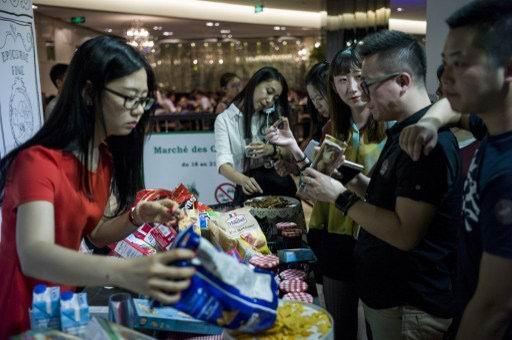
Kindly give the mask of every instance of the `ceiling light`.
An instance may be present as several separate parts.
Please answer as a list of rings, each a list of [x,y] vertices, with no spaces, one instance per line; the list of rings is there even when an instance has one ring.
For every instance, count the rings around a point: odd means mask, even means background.
[[[215,22],[214,26],[215,25],[217,27],[220,25],[219,22]]]
[[[213,26],[213,22],[206,22],[206,26],[211,27]]]
[[[399,7],[395,10],[398,12],[402,12],[403,10],[403,8]]]
[[[204,47],[208,47],[210,45],[206,42],[204,43],[203,44]]]
[[[319,42],[315,42],[314,46],[315,48],[319,48],[321,45],[321,43]]]
[[[158,31],[162,30],[162,26],[153,26],[153,30]]]
[[[274,28],[272,28],[276,31],[278,31],[282,28],[279,26],[274,26]]]
[[[232,38],[232,34],[230,34],[226,37],[231,38]]]
[[[228,29],[221,29],[220,32],[222,34],[229,34],[230,32],[230,30]]]
[[[168,31],[166,31],[164,32],[163,33],[164,36],[169,36],[173,35],[173,32]]]
[[[195,47],[196,45],[193,41],[191,44],[191,47]]]
[[[105,28],[105,32],[110,33],[113,31],[111,28]]]
[[[36,5],[32,5],[32,9],[35,10],[39,7]]]
[[[219,64],[223,64],[223,59],[219,59],[218,62]]]
[[[197,65],[198,62],[197,59],[194,59],[193,62],[194,65]]]

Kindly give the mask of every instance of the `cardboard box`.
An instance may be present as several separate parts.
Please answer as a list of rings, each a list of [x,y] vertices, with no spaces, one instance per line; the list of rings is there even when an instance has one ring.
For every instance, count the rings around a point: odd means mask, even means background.
[[[195,319],[188,315],[172,307],[162,307],[150,308],[150,304],[149,300],[141,299],[134,299],[135,311],[135,328],[179,332],[200,334],[217,335],[223,333],[223,328]]]
[[[118,242],[111,248],[115,254],[121,257],[126,258],[130,258],[142,256],[149,256],[156,253],[156,249],[153,248],[142,240],[138,238],[131,234],[125,239]]]

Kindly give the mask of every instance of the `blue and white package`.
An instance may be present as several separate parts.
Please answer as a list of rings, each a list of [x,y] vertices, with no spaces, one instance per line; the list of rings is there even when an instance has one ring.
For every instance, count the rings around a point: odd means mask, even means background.
[[[62,331],[79,336],[84,334],[86,327],[90,320],[89,307],[87,301],[87,293],[75,293],[68,291],[61,293],[60,311],[61,319],[61,327]]]
[[[29,314],[30,314],[31,330],[60,329],[60,287],[48,287],[43,284],[39,284],[34,287],[33,292],[32,305]]]
[[[181,298],[173,307],[198,319],[212,323],[225,328],[233,329],[249,333],[255,333],[272,327],[275,322],[278,303],[278,287],[273,274],[266,271],[255,270],[244,264],[239,263],[236,259],[218,250],[209,242],[195,233],[190,226],[178,235],[174,244],[174,248],[186,248],[196,251],[197,257],[184,265],[193,265],[197,271],[191,280],[191,284],[185,291],[181,292]]]

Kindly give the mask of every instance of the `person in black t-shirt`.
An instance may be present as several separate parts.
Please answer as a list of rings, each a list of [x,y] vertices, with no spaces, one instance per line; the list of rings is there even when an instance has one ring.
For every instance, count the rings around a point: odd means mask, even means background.
[[[374,168],[370,179],[360,175],[349,185],[350,189],[366,197],[366,203],[360,200],[340,183],[312,169],[304,171],[307,194],[313,199],[334,202],[338,208],[361,226],[355,251],[356,263],[356,286],[364,304],[365,316],[369,324],[373,339],[410,339],[417,338],[442,339],[451,322],[453,305],[452,279],[455,266],[456,233],[460,214],[460,162],[456,139],[448,129],[439,133],[439,141],[428,156],[423,156],[415,163],[399,146],[399,135],[402,129],[419,121],[431,105],[425,86],[425,58],[424,51],[414,38],[404,33],[393,31],[381,31],[366,38],[360,48],[360,52],[364,59],[362,70],[363,79],[361,87],[367,99],[374,118],[380,121],[398,121],[395,125],[387,130],[387,142]]]
[[[512,79],[512,42],[509,38],[512,33],[512,1],[491,0],[471,2],[454,13],[446,20],[450,28],[443,52],[445,71],[443,82],[449,103],[445,102],[418,124],[403,132],[400,145],[414,158],[423,152],[428,154],[431,142],[437,138],[436,132],[438,127],[454,123],[468,129],[479,139],[483,140],[472,161],[464,187],[463,213],[465,222],[460,231],[461,239],[458,257],[459,273],[457,289],[457,302],[463,307],[457,319],[461,320],[456,339],[512,339],[512,212],[512,91],[510,87]],[[468,115],[456,113],[452,109],[461,112],[473,112],[477,115]]]

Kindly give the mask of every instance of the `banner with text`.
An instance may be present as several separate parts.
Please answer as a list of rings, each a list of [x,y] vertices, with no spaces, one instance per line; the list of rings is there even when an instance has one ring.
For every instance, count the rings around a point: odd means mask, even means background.
[[[184,133],[152,134],[145,143],[144,156],[144,165],[145,183],[147,188],[158,188],[171,189],[176,187],[179,183],[183,183],[193,192],[197,193],[199,200],[203,203],[212,205],[231,202],[234,196],[234,185],[217,172],[214,132],[191,132]]]

